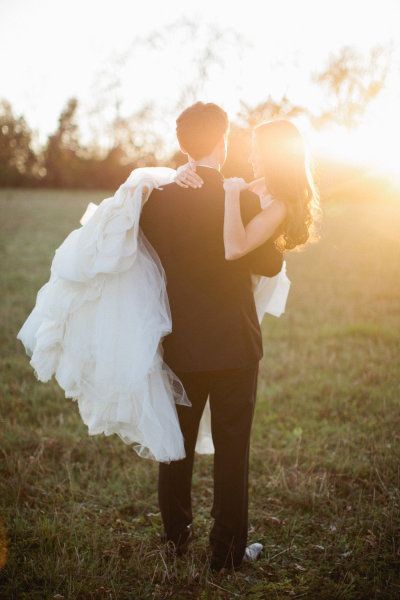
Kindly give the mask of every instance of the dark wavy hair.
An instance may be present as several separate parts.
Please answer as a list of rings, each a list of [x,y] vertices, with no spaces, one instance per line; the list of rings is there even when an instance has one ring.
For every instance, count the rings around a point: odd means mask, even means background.
[[[275,245],[282,251],[292,250],[299,246],[303,247],[308,242],[314,243],[321,239],[315,224],[322,219],[322,210],[320,205],[319,196],[312,173],[309,151],[300,132],[292,122],[286,119],[277,119],[271,121],[263,122],[254,129],[255,143],[261,157],[261,163],[268,191],[276,198],[282,201],[286,206],[287,210],[285,218],[278,229],[281,233],[275,240]]]

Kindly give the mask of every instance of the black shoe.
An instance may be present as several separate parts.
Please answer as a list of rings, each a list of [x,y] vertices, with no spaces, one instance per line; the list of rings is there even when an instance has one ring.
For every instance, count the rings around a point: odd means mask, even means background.
[[[166,551],[168,555],[175,556],[183,556],[187,551],[189,543],[191,542],[194,536],[193,530],[191,526],[192,525],[188,525],[179,536],[175,539],[168,538],[166,533],[161,535],[161,542],[166,544]]]
[[[211,562],[210,565],[210,571],[214,574],[225,572],[226,568],[220,564]]]
[[[236,571],[242,568],[242,562],[238,565],[233,565],[225,564],[221,565],[220,563],[210,563],[210,570],[213,574],[217,574],[224,573],[230,571]]]
[[[227,560],[223,563],[222,563],[218,560],[212,557],[210,563],[210,571],[213,573],[219,573],[232,570],[236,571],[242,567],[242,561],[238,564],[232,564],[232,561]]]

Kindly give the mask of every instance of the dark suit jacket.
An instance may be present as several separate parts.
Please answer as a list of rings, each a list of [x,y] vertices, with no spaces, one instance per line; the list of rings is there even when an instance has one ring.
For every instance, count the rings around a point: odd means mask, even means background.
[[[269,276],[274,276],[281,270],[283,259],[282,253],[275,248],[272,239],[239,259],[230,261],[225,259],[223,235],[224,211],[224,200],[223,177],[218,170],[201,166],[196,169],[204,182],[202,189],[183,188],[174,183],[153,190],[143,207],[140,220],[141,230],[158,255],[165,271],[172,322],[172,332],[163,339],[164,361],[175,371],[196,371],[230,369],[254,365],[263,356],[262,339],[252,290],[251,273]],[[258,196],[248,191],[241,193],[241,208],[243,223],[247,224],[261,209]]]

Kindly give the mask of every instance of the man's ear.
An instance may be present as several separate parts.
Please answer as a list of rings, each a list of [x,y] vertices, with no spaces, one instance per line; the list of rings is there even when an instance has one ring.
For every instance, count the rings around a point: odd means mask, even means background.
[[[228,137],[225,133],[220,139],[219,143],[219,147],[224,149],[226,147],[224,146],[228,144]]]

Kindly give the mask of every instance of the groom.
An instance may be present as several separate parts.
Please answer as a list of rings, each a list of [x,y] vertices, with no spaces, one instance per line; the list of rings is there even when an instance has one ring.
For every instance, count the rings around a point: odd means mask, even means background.
[[[154,190],[143,207],[140,221],[141,229],[157,253],[165,271],[172,321],[172,333],[163,339],[164,360],[178,376],[193,406],[176,405],[185,445],[186,458],[168,463],[159,463],[158,498],[164,527],[163,540],[172,542],[177,553],[182,555],[193,535],[191,527],[193,519],[191,499],[191,488],[194,454],[199,424],[208,395],[210,395],[211,429],[215,451],[213,468],[214,492],[211,514],[215,521],[208,536],[212,552],[210,569],[217,571],[224,567],[239,568],[245,554],[248,530],[248,476],[250,435],[256,398],[259,362],[263,355],[262,340],[252,289],[251,273],[274,277],[281,269],[283,258],[271,239],[238,260],[225,259],[223,235],[224,211],[223,177],[220,170],[226,159],[229,124],[226,112],[216,104],[197,102],[178,117],[176,131],[181,150],[197,165],[196,170],[204,182],[200,189],[183,188],[174,183]],[[246,190],[241,195],[242,220],[245,226],[261,209],[258,196]]]

